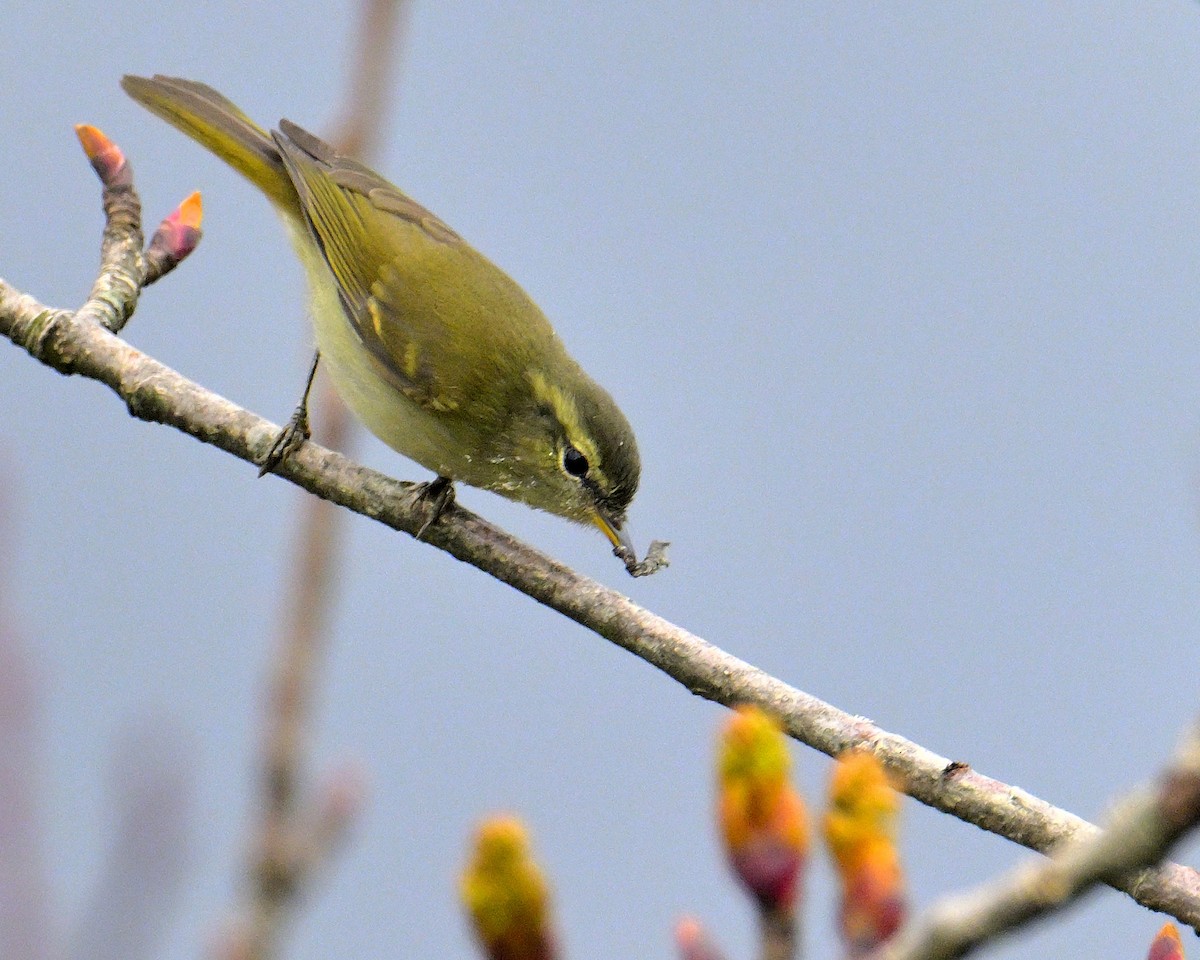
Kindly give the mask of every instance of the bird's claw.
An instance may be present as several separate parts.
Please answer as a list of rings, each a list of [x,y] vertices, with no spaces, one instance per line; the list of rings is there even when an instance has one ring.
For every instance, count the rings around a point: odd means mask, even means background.
[[[261,463],[258,475],[260,478],[273,471],[278,465],[291,456],[311,437],[311,432],[306,405],[300,405],[294,412],[288,423],[281,429],[272,446]]]
[[[429,527],[439,519],[456,498],[451,478],[440,476],[431,481],[416,485],[413,491],[413,507],[422,506],[430,512],[415,536],[418,541],[422,540]]]

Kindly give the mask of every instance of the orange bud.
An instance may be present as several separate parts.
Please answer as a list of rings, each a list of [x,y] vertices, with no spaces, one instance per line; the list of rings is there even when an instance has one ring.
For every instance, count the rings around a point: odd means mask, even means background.
[[[1174,924],[1166,923],[1160,930],[1151,945],[1148,956],[1148,960],[1184,960],[1184,952],[1178,931]]]
[[[549,895],[546,881],[530,854],[528,836],[520,821],[511,817],[495,817],[484,822],[477,831],[473,854],[460,880],[460,893],[485,956],[491,960],[551,960],[557,955],[549,927]]]
[[[120,153],[119,149],[103,132],[93,125],[83,124],[77,124],[74,128],[78,138],[86,154],[90,160],[98,156]]]
[[[891,784],[880,762],[869,752],[853,750],[839,756],[832,775],[829,791],[830,806],[825,817],[826,840],[840,869],[845,870],[852,868],[854,859],[860,855],[864,845],[880,838],[894,839],[899,810],[899,796]]]
[[[721,735],[718,762],[718,808],[721,833],[730,862],[740,880],[765,909],[790,909],[795,900],[809,849],[807,814],[802,798],[789,782],[790,754],[778,723],[756,707],[741,707],[731,715]]]
[[[128,169],[125,158],[120,148],[95,126],[80,124],[74,128],[78,138],[93,168],[106,186],[129,181]]]
[[[194,192],[160,223],[147,248],[146,257],[153,267],[155,279],[173,269],[196,248],[202,236],[200,228],[203,215],[201,193]]]
[[[882,839],[869,846],[874,850],[864,856],[853,873],[843,878],[843,894],[840,915],[842,935],[850,956],[859,956],[870,952],[891,938],[901,926],[906,916],[906,906],[902,875],[894,845],[888,840]]]
[[[175,218],[183,226],[192,229],[199,230],[202,222],[202,200],[200,192],[196,191],[183,200],[172,215],[168,219]]]
[[[830,807],[825,817],[825,835],[842,882],[841,924],[843,937],[852,956],[866,953],[888,940],[903,922],[906,912],[903,875],[895,839],[900,800],[880,762],[871,754],[861,751],[849,751],[838,758],[830,783]]]

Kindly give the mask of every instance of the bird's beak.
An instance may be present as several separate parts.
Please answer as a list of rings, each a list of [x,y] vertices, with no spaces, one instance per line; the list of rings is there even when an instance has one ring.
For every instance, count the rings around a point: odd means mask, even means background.
[[[617,551],[623,550],[636,557],[636,552],[627,528],[623,523],[617,521],[600,508],[596,507],[593,514],[593,522],[610,541]]]

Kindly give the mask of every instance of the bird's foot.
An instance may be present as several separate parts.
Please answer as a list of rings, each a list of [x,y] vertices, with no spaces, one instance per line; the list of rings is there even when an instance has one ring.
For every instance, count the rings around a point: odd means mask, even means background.
[[[296,452],[312,436],[308,416],[308,401],[320,360],[320,351],[315,351],[306,380],[304,390],[300,401],[288,422],[278,435],[261,463],[258,476],[262,477],[273,470],[281,463]]]
[[[278,465],[291,456],[311,437],[311,433],[306,404],[300,404],[293,413],[287,424],[281,429],[268,453],[261,462],[258,476],[261,477],[275,470]]]
[[[416,485],[412,491],[413,507],[423,507],[429,514],[415,536],[417,540],[422,540],[429,527],[439,519],[450,505],[454,503],[455,495],[452,479],[444,476],[438,476],[434,480]]]

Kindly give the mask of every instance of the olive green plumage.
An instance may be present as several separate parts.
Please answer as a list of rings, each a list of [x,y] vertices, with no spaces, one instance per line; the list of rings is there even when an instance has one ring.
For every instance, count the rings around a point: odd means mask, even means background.
[[[542,312],[516,283],[435,216],[378,175],[285,119],[270,135],[219,93],[200,83],[158,76],[150,79],[127,76],[122,86],[134,99],[215,153],[259,187],[282,214],[310,280],[317,345],[341,396],[368,428],[393,448],[441,476],[487,489],[576,521],[596,524],[615,544],[628,544],[624,517],[638,487],[640,464],[633,431],[612,398],[573,361]]]

